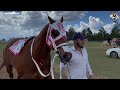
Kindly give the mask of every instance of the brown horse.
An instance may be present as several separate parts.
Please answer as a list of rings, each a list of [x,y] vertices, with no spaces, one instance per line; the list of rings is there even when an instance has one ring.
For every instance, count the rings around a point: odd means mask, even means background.
[[[72,55],[69,51],[68,48],[69,48],[67,44],[66,32],[63,26],[63,16],[59,22],[57,22],[52,19],[48,16],[50,23],[46,25],[43,29],[37,36],[32,38],[28,40],[22,49],[20,54],[16,56],[12,53],[9,50],[9,49],[16,41],[20,40],[20,38],[16,38],[10,41],[9,42],[3,51],[3,58],[4,62],[3,63],[0,67],[0,70],[5,65],[10,78],[12,79],[13,77],[12,68],[14,67],[16,70],[18,75],[18,79],[51,79],[50,69],[51,65],[51,57],[50,53],[52,48],[59,56],[60,60],[64,63],[69,62],[70,58],[71,60]]]

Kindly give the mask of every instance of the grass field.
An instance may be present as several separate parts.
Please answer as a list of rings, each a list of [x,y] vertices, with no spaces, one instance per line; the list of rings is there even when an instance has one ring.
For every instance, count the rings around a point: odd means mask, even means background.
[[[86,42],[86,47],[88,52],[89,58],[89,62],[93,71],[94,75],[94,78],[97,79],[120,79],[120,59],[114,59],[107,56],[106,57],[105,50],[105,49],[100,47],[101,43],[102,42]],[[5,45],[5,43],[1,42],[0,43],[0,51],[2,51]],[[58,67],[58,63],[57,61],[59,60],[56,60],[56,64],[57,66],[55,66],[55,68],[59,68]],[[1,73],[0,77],[0,79],[2,75],[3,77],[3,73],[4,71],[1,72],[0,70],[0,75]],[[59,73],[58,72],[59,72],[58,69],[57,70],[57,73],[56,71],[55,71],[57,75],[57,77]],[[0,57],[0,65],[2,61],[2,60]],[[69,45],[72,46],[72,44]],[[55,69],[53,69],[55,70],[57,69]],[[53,54],[52,55],[53,57]]]
[[[86,47],[88,51],[89,59],[90,64],[94,74],[99,77],[101,78],[108,79],[120,79],[120,59],[114,59],[107,56],[106,57],[105,50],[104,48],[100,48],[101,42],[90,42],[86,44]]]
[[[0,63],[1,61],[2,51],[6,44],[5,42],[0,42]]]

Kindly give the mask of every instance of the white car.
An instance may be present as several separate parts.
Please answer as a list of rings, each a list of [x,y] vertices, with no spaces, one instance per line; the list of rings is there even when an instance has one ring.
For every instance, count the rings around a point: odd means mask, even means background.
[[[114,58],[120,58],[120,48],[111,48],[106,51],[106,55],[111,57]]]

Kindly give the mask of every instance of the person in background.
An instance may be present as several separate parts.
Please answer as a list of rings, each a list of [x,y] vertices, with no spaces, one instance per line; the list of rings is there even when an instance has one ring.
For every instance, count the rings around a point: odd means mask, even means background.
[[[107,42],[108,42],[110,46],[111,44],[111,38],[107,38]]]

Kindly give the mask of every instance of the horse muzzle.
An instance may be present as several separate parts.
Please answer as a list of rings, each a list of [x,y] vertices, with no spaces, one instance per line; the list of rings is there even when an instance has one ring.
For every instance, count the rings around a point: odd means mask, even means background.
[[[61,61],[61,62],[67,64],[65,63],[69,62],[72,57],[72,54],[69,52],[65,52],[65,54],[61,55],[60,53],[59,57]]]
[[[55,52],[58,54],[58,55],[62,63],[66,63],[69,62],[72,57],[72,54],[70,53],[70,49],[68,45],[62,45],[64,46],[60,46],[58,51]]]

